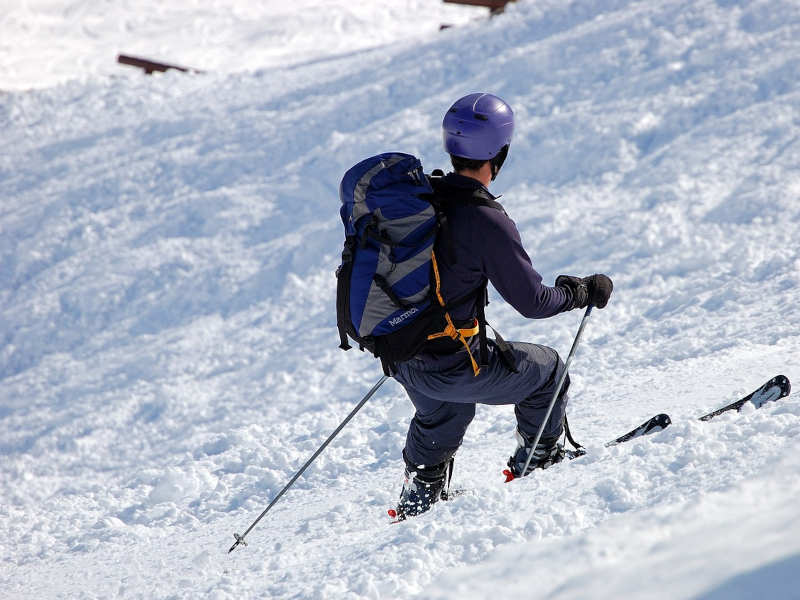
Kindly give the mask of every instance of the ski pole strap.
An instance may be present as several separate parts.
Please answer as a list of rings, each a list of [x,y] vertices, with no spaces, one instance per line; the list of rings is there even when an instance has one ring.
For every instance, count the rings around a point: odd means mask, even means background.
[[[566,413],[564,419],[564,427],[565,437],[568,442],[577,450],[583,449],[582,445],[575,441],[571,434]]]

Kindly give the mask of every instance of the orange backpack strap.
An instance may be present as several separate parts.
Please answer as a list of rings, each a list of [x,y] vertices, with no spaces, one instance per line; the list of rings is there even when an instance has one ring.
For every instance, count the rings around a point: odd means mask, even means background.
[[[480,324],[477,320],[472,328],[456,328],[448,311],[445,309],[444,316],[446,322],[446,326],[444,330],[427,336],[427,340],[432,340],[447,337],[462,343],[466,349],[469,356],[473,371],[476,376],[480,373],[480,367],[474,357],[467,340],[482,330]],[[432,251],[432,265],[435,281],[435,291],[437,300],[442,308],[446,308],[446,304],[441,293],[441,284],[435,252]]]

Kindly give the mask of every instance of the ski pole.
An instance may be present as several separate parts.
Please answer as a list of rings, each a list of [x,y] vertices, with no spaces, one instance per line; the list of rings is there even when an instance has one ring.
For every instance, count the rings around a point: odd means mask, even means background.
[[[547,411],[530,450],[525,464],[520,474],[521,477],[526,473],[536,447],[542,435],[555,403],[558,397],[567,376],[570,364],[574,356],[589,316],[590,316],[593,306],[588,305],[583,317],[566,361],[564,369],[560,377]]]
[[[286,492],[321,453],[372,396],[386,380],[389,376],[383,375],[381,378],[363,398],[310,458],[291,479],[288,483],[269,504],[242,535],[234,533],[235,542],[228,551],[228,553],[232,552],[239,544],[246,546],[245,538],[248,534],[277,502],[282,496]]]

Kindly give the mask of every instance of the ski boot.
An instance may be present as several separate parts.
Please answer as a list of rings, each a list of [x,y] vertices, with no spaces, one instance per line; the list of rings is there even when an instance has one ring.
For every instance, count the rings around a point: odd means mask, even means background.
[[[438,465],[427,467],[423,465],[416,466],[406,462],[405,479],[396,510],[388,510],[389,516],[399,521],[427,512],[438,500],[447,500],[448,496],[450,480],[452,475],[454,459],[452,458]]]
[[[507,482],[520,477],[529,475],[535,469],[546,469],[552,465],[562,461],[565,456],[564,445],[558,442],[558,437],[546,439],[541,439],[534,449],[529,465],[523,475],[522,471],[531,451],[532,441],[517,429],[515,435],[518,445],[514,455],[510,457],[507,464],[509,469],[503,471]]]

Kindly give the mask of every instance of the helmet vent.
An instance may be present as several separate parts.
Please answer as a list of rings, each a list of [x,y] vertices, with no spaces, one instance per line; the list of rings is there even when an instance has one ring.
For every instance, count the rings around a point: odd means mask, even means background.
[[[486,121],[488,121],[488,116],[481,114],[475,114],[474,117],[479,120]]]

